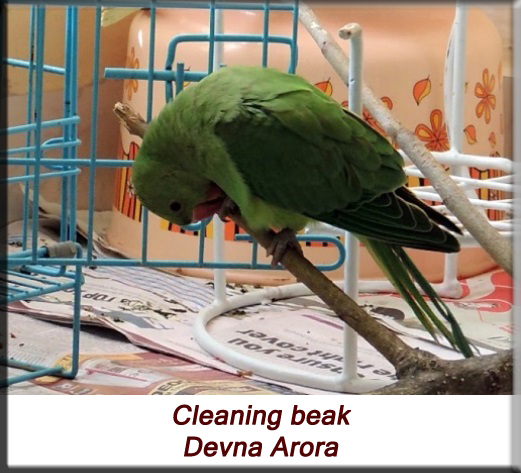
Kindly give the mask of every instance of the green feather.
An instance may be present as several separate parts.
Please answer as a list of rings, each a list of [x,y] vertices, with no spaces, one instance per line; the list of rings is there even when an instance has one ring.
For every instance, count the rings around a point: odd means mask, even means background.
[[[466,357],[472,356],[472,351],[469,343],[462,331],[456,319],[448,307],[435,291],[429,283],[424,277],[404,250],[402,248],[398,247],[394,249],[404,265],[421,288],[430,299],[439,311],[451,326],[454,342],[454,346],[458,348]]]
[[[463,334],[460,327],[451,311],[436,293],[432,287],[419,271],[402,247],[387,244],[364,238],[363,240],[368,250],[398,291],[407,302],[428,332],[436,339],[436,335],[433,325],[449,342],[453,347],[457,349],[466,357],[471,357],[473,354],[468,341]],[[419,285],[434,305],[439,313],[449,322],[452,332],[444,325],[442,321],[427,304],[414,283]]]

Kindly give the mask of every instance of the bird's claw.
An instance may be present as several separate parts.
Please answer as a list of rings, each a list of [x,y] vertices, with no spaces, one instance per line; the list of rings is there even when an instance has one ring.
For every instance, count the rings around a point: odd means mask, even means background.
[[[217,214],[221,221],[226,223],[230,221],[227,217],[234,215],[240,215],[239,207],[228,197],[226,197],[223,202]]]
[[[288,248],[292,248],[302,255],[303,251],[297,239],[294,231],[288,228],[285,228],[274,235],[274,236],[270,244],[267,248],[266,256],[272,256],[271,267],[274,268],[281,262]]]

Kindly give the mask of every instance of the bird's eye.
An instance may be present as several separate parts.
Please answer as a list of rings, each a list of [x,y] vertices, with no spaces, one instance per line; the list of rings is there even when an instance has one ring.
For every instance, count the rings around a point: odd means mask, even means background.
[[[180,210],[181,208],[181,204],[178,202],[172,202],[170,205],[170,209],[174,212],[176,212]]]

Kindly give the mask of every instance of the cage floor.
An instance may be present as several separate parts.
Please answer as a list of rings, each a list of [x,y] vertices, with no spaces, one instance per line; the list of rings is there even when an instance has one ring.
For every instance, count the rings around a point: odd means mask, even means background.
[[[83,323],[80,341],[80,365],[77,377],[73,380],[56,378],[50,376],[12,386],[9,393],[76,394],[222,394],[327,393],[314,389],[274,382],[235,369],[204,353],[193,339],[191,323],[199,309],[212,301],[212,282],[174,276],[149,269],[100,267],[86,271],[81,315]],[[216,320],[211,327],[212,335],[246,353],[323,372],[326,364],[333,373],[341,367],[342,346],[341,341],[342,325],[316,297],[303,297],[238,310]],[[15,302],[11,307],[19,313],[9,313],[10,351],[24,361],[67,367],[70,360],[70,296],[65,292],[40,297],[32,302]],[[509,346],[512,340],[511,331],[512,281],[502,270],[496,270],[462,282],[465,294],[462,299],[447,302],[461,323],[464,331],[487,353]],[[417,325],[399,298],[392,294],[361,294],[360,303],[373,315],[392,328],[401,332],[408,343],[428,350],[448,359],[460,356],[446,347],[435,345]],[[359,373],[374,378],[393,378],[393,368],[371,347],[360,340]],[[229,284],[228,295],[234,295],[255,289],[250,287]]]

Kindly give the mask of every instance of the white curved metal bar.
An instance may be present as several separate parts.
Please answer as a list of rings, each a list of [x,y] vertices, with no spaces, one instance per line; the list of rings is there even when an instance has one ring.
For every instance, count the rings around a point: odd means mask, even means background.
[[[213,239],[214,261],[219,262],[224,261],[224,249],[225,245],[224,238],[224,224],[216,214],[213,218],[214,237]],[[224,269],[214,269],[213,273],[214,277],[214,298],[218,301],[224,301],[226,298],[226,278]],[[223,60],[223,42],[215,42],[213,46],[214,50],[212,70],[217,70],[220,66]],[[223,23],[224,19],[223,11],[215,8],[214,27],[216,34],[222,34],[224,29]]]
[[[436,160],[441,164],[448,165],[454,164],[455,160],[457,160],[459,164],[469,167],[474,167],[482,169],[489,169],[512,173],[514,168],[513,161],[507,157],[497,156],[492,157],[459,153],[450,150],[441,152],[431,151],[431,153]],[[405,153],[399,149],[398,151],[404,159],[406,165],[411,165],[412,163]]]
[[[509,175],[502,176],[480,180],[476,179],[456,176],[451,176],[454,181],[463,185],[475,188],[485,188],[495,190],[500,190],[508,192],[513,192],[513,176],[509,174]],[[405,169],[405,171],[408,176],[423,178],[425,177],[417,168],[411,169],[410,167]],[[421,186],[419,187],[409,187],[410,190],[434,190],[432,186]]]
[[[469,198],[469,201],[473,204],[485,208],[491,209],[508,211],[512,211],[512,199],[492,200],[490,201],[481,199],[473,198]],[[418,197],[422,199],[436,201],[441,202],[442,200],[440,196],[436,193],[420,191],[415,192]]]
[[[251,372],[268,379],[324,390],[359,394],[371,391],[387,385],[390,381],[375,380],[346,376],[345,372],[340,375],[322,375],[312,374],[307,371],[288,367],[275,363],[269,363],[236,351],[218,341],[208,332],[207,327],[210,321],[228,311],[255,304],[294,297],[313,295],[304,284],[295,284],[279,287],[271,287],[232,297],[222,302],[216,301],[199,313],[194,324],[194,336],[197,342],[208,352],[236,368]],[[337,285],[342,286],[344,281],[339,281]]]
[[[362,29],[358,23],[349,23],[339,30],[339,37],[350,40],[350,56],[348,84],[349,109],[359,116],[362,116],[362,62],[363,50]],[[346,262],[344,266],[344,291],[356,302],[358,298],[359,266],[359,246],[358,239],[349,232],[344,232],[346,255]],[[358,346],[357,333],[346,324],[344,330],[344,367],[342,375],[346,382],[358,380],[357,368],[358,354]]]

